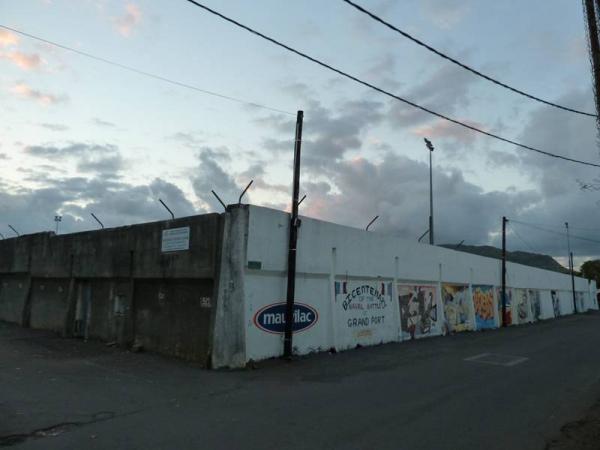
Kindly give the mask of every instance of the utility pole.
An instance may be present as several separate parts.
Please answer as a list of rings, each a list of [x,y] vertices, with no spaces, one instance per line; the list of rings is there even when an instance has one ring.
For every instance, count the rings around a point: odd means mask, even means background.
[[[502,326],[505,327],[507,326],[506,313],[506,225],[508,221],[507,217],[503,217],[502,220],[502,295]]]
[[[291,211],[289,233],[288,260],[287,287],[287,292],[285,316],[284,353],[284,358],[291,358],[293,353],[293,338],[295,287],[296,264],[297,248],[297,236],[300,223],[298,216],[299,192],[301,149],[303,118],[303,111],[298,111],[296,125],[294,149],[293,180],[292,206]]]
[[[577,312],[576,305],[575,287],[574,280],[573,255],[570,248],[570,239],[568,222],[565,222],[565,224],[567,235],[568,254],[569,270],[571,275],[572,287],[572,295],[574,308],[574,312]]]
[[[571,271],[572,291],[573,297],[574,313],[577,313],[577,307],[575,289],[574,265],[573,257],[573,254],[574,253],[570,252],[570,261]]]
[[[596,107],[597,113],[600,113],[600,37],[598,33],[597,11],[596,7],[600,9],[600,2],[596,1],[596,6],[594,5],[594,0],[585,0],[583,1],[587,25],[587,31],[589,41],[590,61],[592,66],[592,70],[594,82],[594,90]]]
[[[430,245],[434,245],[434,229],[433,208],[433,204],[432,181],[432,154],[434,150],[434,147],[430,140],[424,138],[425,143],[429,151],[429,172],[430,178],[429,176],[430,186],[430,204],[429,227],[429,239]]]

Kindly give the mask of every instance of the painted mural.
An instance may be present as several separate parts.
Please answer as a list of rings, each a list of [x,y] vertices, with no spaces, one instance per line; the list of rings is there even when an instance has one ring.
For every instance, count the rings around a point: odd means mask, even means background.
[[[397,339],[397,327],[392,304],[392,283],[368,280],[335,281],[335,315],[337,319],[336,334],[338,345],[342,348],[349,348],[358,345],[373,345],[379,343],[388,342]]]
[[[522,324],[530,322],[530,304],[528,296],[528,291],[525,289],[514,289],[514,295],[512,307],[513,307],[513,323],[518,324]]]
[[[497,287],[498,309],[499,325],[502,326],[506,321],[506,325],[509,326],[513,323],[512,318],[512,289],[506,287],[506,301],[505,299],[506,308],[505,317],[503,317],[502,310],[502,289]]]
[[[477,329],[486,329],[495,328],[496,324],[494,314],[494,297],[493,286],[483,285],[472,285],[473,298],[473,302],[475,313],[475,323]]]
[[[530,316],[533,321],[537,321],[542,320],[541,299],[541,295],[539,290],[530,289],[527,291],[529,299],[531,311],[531,316]]]
[[[551,291],[551,296],[553,309],[554,317],[559,317],[561,314],[560,299],[558,291],[552,290]]]
[[[436,290],[436,286],[426,285],[407,285],[399,284],[397,287],[400,312],[402,337],[413,339],[434,334],[438,334],[438,316]]]
[[[468,286],[464,285],[442,284],[442,299],[444,307],[445,324],[447,332],[460,332],[472,328],[470,321],[470,303],[468,297]]]

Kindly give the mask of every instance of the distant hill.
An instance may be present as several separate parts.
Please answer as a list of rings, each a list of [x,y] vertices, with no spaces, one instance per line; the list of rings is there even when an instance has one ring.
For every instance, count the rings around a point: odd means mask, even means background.
[[[569,270],[563,266],[550,256],[548,255],[519,251],[511,252],[507,250],[507,261],[557,272],[564,273],[569,273]],[[440,247],[497,259],[501,259],[502,254],[502,250],[498,248],[490,246],[474,246],[468,245],[442,244]]]

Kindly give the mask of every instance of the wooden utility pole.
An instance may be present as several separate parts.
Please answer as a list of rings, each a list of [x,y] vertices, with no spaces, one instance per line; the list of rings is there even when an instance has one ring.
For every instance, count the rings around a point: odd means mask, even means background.
[[[502,326],[505,327],[507,326],[506,313],[506,225],[508,221],[504,216],[502,219]]]
[[[594,89],[596,108],[597,113],[600,113],[600,37],[598,33],[598,27],[597,14],[600,9],[600,0],[595,0],[596,5],[594,5],[594,0],[583,0],[589,43],[590,58],[594,82]],[[597,119],[600,127],[600,119]]]
[[[288,259],[287,288],[287,293],[285,315],[284,342],[284,357],[291,358],[293,353],[292,341],[293,337],[294,313],[295,288],[297,237],[299,225],[298,213],[299,195],[300,166],[303,117],[303,111],[298,111],[297,115],[294,152],[293,183],[292,205],[291,212],[289,234]]]

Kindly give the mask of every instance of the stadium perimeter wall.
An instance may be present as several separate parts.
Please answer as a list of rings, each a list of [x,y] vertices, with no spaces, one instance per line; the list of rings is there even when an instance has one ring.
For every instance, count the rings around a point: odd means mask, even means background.
[[[63,336],[103,340],[196,361],[207,367],[242,367],[249,361],[281,356],[283,348],[284,304],[286,298],[289,213],[248,205],[232,205],[222,214],[209,214],[110,229],[71,234],[40,233],[0,241],[0,319],[24,326],[58,332]],[[351,348],[466,331],[496,328],[501,324],[500,303],[501,261],[321,221],[302,216],[297,253],[294,351],[298,354]],[[597,308],[595,283],[576,277],[576,298],[574,303],[570,276],[508,262],[507,267],[507,324],[516,325],[539,321]],[[164,248],[164,235],[179,230],[188,230],[185,248]]]
[[[496,328],[501,324],[501,261],[377,233],[356,229],[301,216],[297,253],[296,296],[294,351],[298,354],[331,350],[339,350],[463,331]],[[222,272],[222,280],[229,280],[228,297],[237,299],[228,310],[228,319],[222,322],[233,334],[214,337],[237,349],[234,359],[213,354],[213,366],[240,366],[243,362],[281,356],[283,348],[283,307],[286,297],[289,213],[253,206],[231,209],[231,222],[239,226],[238,240],[232,260],[236,268]],[[507,267],[507,324],[514,325],[538,321],[574,313],[571,276],[508,262]],[[595,283],[582,278],[575,278],[577,313],[598,308]]]
[[[221,246],[222,214],[208,214],[197,216],[109,229],[62,235],[47,232],[0,240],[0,319],[33,328],[55,331],[65,336],[98,339],[126,346],[134,346],[199,362],[209,366],[212,341],[213,311]],[[163,231],[173,229],[189,229],[187,249],[182,251],[162,251]]]

